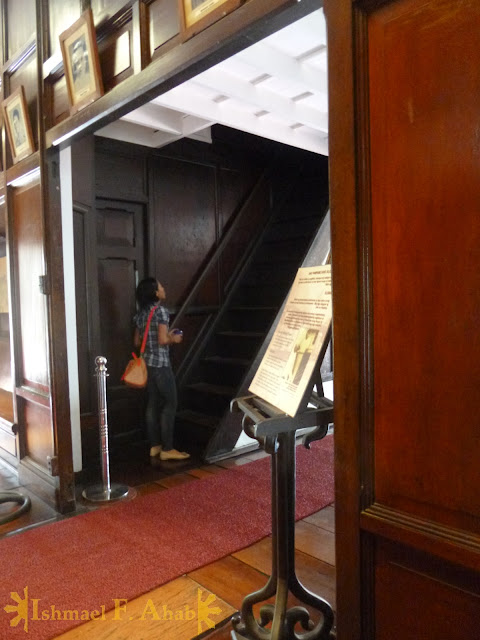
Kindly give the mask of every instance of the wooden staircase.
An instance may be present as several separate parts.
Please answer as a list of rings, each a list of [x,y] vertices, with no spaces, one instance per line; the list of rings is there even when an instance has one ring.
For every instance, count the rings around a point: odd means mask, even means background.
[[[177,415],[177,432],[180,446],[189,450],[203,453],[217,430],[222,418],[229,410],[230,401],[236,396],[243,380],[255,361],[272,324],[288,293],[297,271],[320,227],[328,208],[327,193],[319,193],[318,179],[310,183],[303,181],[298,189],[293,188],[290,195],[278,213],[272,216],[271,220],[242,273],[210,327],[209,334],[201,353],[197,355],[196,361],[179,385],[179,411]]]

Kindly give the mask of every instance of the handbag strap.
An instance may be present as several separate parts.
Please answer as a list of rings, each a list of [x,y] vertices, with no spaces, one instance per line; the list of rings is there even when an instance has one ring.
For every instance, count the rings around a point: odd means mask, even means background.
[[[148,334],[151,321],[153,315],[157,307],[157,305],[155,305],[151,310],[148,317],[146,326],[141,346],[140,351],[140,355],[143,355],[144,351],[145,351]]]

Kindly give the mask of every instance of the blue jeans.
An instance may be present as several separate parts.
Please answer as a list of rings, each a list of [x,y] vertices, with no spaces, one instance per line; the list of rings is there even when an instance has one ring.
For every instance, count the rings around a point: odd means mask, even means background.
[[[161,445],[165,451],[173,448],[173,436],[176,412],[177,410],[177,395],[175,378],[171,367],[148,367],[148,378],[147,385],[148,399],[146,413],[146,420],[148,436],[151,447]]]

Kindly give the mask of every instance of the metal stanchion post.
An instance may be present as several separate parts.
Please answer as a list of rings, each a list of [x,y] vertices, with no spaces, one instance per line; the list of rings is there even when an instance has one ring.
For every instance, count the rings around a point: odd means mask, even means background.
[[[129,490],[128,486],[110,482],[109,461],[108,429],[106,387],[107,368],[106,366],[107,358],[100,356],[95,359],[96,369],[98,400],[100,443],[102,474],[102,484],[96,484],[85,489],[82,493],[83,497],[87,500],[95,502],[109,502],[125,498],[128,494]]]

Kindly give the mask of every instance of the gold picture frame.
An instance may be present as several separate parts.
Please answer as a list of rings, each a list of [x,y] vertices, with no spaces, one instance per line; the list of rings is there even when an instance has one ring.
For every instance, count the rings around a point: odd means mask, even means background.
[[[204,29],[220,19],[240,6],[246,0],[179,0],[180,22],[182,40],[186,40]]]
[[[34,144],[31,125],[23,85],[18,88],[7,98],[2,103],[2,108],[12,156],[12,160],[14,164],[33,153],[35,149]]]
[[[103,95],[104,91],[92,12],[90,8],[81,15],[81,17],[59,36],[60,43],[64,66],[64,70],[70,104],[70,113],[73,114]]]

